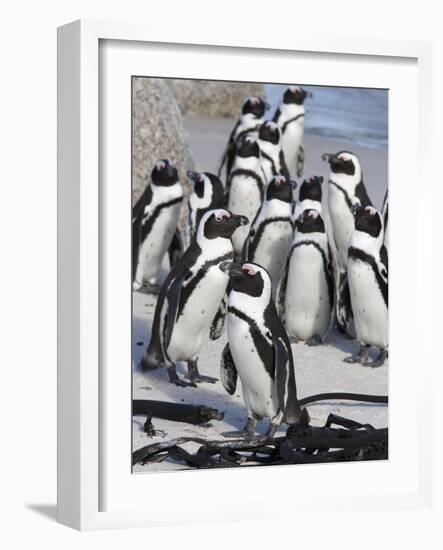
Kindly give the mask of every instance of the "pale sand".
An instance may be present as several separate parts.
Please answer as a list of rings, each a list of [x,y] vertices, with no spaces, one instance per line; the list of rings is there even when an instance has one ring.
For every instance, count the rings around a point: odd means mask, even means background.
[[[212,440],[220,438],[220,432],[242,428],[246,419],[246,413],[239,384],[234,396],[229,396],[218,381],[215,385],[203,384],[196,388],[178,388],[168,382],[166,370],[159,370],[144,374],[135,369],[149,340],[155,301],[151,296],[133,293],[134,311],[133,349],[134,371],[133,382],[134,398],[205,404],[225,411],[225,419],[204,427],[153,419],[155,427],[166,431],[166,440],[185,435],[194,435]],[[356,342],[345,338],[334,332],[328,335],[325,345],[312,349],[302,344],[293,345],[298,394],[302,397],[322,392],[343,391],[376,394],[388,394],[388,366],[372,369],[344,363],[343,358],[358,349]],[[327,177],[327,165],[321,161],[321,153],[350,149],[360,156],[363,167],[364,178],[370,195],[376,207],[380,207],[385,193],[388,175],[386,149],[373,149],[361,147],[317,136],[307,135],[305,141],[307,161],[306,175],[318,174]],[[225,143],[233,124],[233,120],[192,118],[184,121],[189,134],[197,170],[216,171]],[[379,427],[388,426],[388,407],[347,402],[327,402],[308,407],[313,424],[321,425],[331,412]],[[202,351],[199,362],[201,372],[218,377],[221,352],[226,343],[226,335],[216,342],[207,342]],[[134,449],[163,439],[159,437],[149,439],[143,431],[144,416],[133,419],[133,435]],[[134,472],[144,472],[183,469],[182,465],[170,461],[147,466],[135,465]],[[181,377],[186,371],[182,364],[178,369]],[[267,427],[262,421],[258,427],[261,432]],[[190,444],[186,448],[195,450],[197,446]],[[280,433],[287,427],[281,426]]]

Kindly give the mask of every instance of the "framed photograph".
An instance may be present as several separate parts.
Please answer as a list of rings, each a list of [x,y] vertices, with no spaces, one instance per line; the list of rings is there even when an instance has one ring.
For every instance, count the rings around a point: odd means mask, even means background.
[[[165,36],[154,29],[132,24],[80,21],[58,29],[59,334],[58,382],[58,521],[79,530],[254,519],[288,517],[334,507],[339,514],[357,505],[367,511],[430,506],[431,483],[424,388],[429,384],[430,353],[418,344],[427,334],[420,320],[431,302],[421,264],[432,265],[432,250],[418,241],[430,223],[422,207],[411,215],[410,196],[416,196],[416,183],[428,179],[430,47],[427,43],[304,36],[257,39],[257,43],[215,37],[208,43],[197,43],[189,34]]]

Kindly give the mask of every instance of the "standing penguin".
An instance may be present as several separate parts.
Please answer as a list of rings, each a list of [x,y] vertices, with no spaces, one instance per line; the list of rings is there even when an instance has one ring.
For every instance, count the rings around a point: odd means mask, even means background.
[[[287,261],[293,237],[293,190],[297,183],[282,176],[274,176],[266,187],[263,203],[252,225],[243,253],[244,258],[263,266],[269,273],[272,282],[273,296],[275,296],[276,290]]]
[[[229,179],[228,186],[229,191],[228,200],[228,209],[234,213],[246,215],[251,221],[255,218],[263,199],[265,184],[261,164],[260,150],[256,139],[249,135],[238,140],[236,146],[236,152],[235,159]],[[241,255],[245,240],[248,236],[250,229],[250,223],[246,225],[238,228],[234,233],[232,237],[232,242],[234,247],[234,251],[237,256]]]
[[[356,335],[361,347],[358,354],[345,358],[345,362],[354,363],[358,362],[373,367],[380,367],[388,356],[388,257],[386,249],[383,243],[383,222],[380,214],[373,206],[357,209],[355,227],[350,239],[348,251],[348,275],[351,301]],[[371,362],[368,361],[368,352],[370,345],[380,349],[377,359]]]
[[[286,328],[290,337],[295,341],[302,340],[308,345],[321,345],[330,323],[334,299],[333,280],[327,234],[321,214],[315,209],[307,209],[302,212],[296,222],[295,235],[289,258],[284,284],[280,290],[284,292],[285,318]]]
[[[304,149],[303,145],[305,108],[304,103],[306,97],[312,97],[311,93],[306,91],[299,86],[291,86],[285,90],[282,100],[274,115],[273,119],[280,127],[282,134],[282,147],[290,176],[293,178],[302,176],[304,167]]]
[[[198,225],[203,214],[210,209],[222,208],[224,205],[224,189],[221,181],[219,177],[213,174],[206,172],[198,173],[200,172],[187,171],[188,178],[194,183],[193,190],[190,194],[188,200],[189,226],[189,240],[192,241],[195,237]]]
[[[304,210],[311,209],[316,209],[321,215],[322,211],[322,188],[323,176],[314,176],[304,180],[299,189],[297,202],[296,203],[294,215],[294,219],[298,219],[300,215]]]
[[[133,289],[138,290],[145,286],[148,291],[156,291],[155,283],[166,251],[170,248],[170,260],[175,256],[170,247],[180,248],[180,239],[176,233],[176,229],[183,197],[183,187],[179,181],[176,167],[168,160],[158,160],[155,164],[151,174],[151,181],[133,208],[132,219],[132,267]]]
[[[298,404],[292,352],[287,334],[277,314],[272,298],[271,280],[266,270],[257,264],[247,262],[240,264],[225,262],[219,267],[223,272],[229,274],[231,291],[229,295],[227,327],[228,343],[223,352],[221,362],[221,380],[227,392],[232,395],[235,391],[238,375],[241,381],[243,396],[248,413],[248,419],[243,432],[230,432],[223,434],[227,437],[236,437],[242,435],[248,438],[254,437],[257,420],[265,417],[271,419],[266,437],[272,437],[280,423],[294,424],[302,414]]]
[[[217,267],[224,261],[233,259],[233,247],[230,239],[236,228],[248,221],[245,217],[232,214],[224,209],[209,210],[202,216],[195,239],[177,263],[173,266],[162,287],[156,306],[150,342],[139,365],[143,371],[163,367],[167,367],[170,381],[179,386],[194,386],[198,382],[215,382],[214,378],[200,375],[197,364],[198,355],[208,334],[210,325],[225,293],[229,278]],[[187,361],[188,369],[189,383],[179,379],[176,370],[176,361]]]
[[[389,208],[389,203],[388,190],[386,190],[386,191],[383,203],[382,212],[384,231],[384,244],[387,250],[389,251],[389,218],[388,214]]]
[[[262,98],[256,96],[252,96],[246,98],[243,102],[239,119],[231,132],[218,172],[219,178],[226,163],[226,175],[228,180],[233,164],[235,153],[236,140],[246,135],[257,135],[266,110],[269,109],[269,104],[265,102]]]
[[[328,192],[328,206],[336,252],[335,262],[337,295],[336,302],[336,315],[338,326],[343,332],[349,332],[349,324],[352,316],[346,270],[347,270],[347,254],[349,239],[354,228],[354,209],[358,206],[372,206],[363,181],[361,165],[357,156],[347,151],[343,151],[336,154],[325,154],[321,157],[330,164],[330,170]]]
[[[287,178],[289,178],[289,173],[286,165],[281,143],[281,133],[280,129],[276,123],[271,121],[266,121],[260,127],[258,137],[258,141],[261,152],[262,166],[266,183],[268,183],[273,176],[282,175]]]

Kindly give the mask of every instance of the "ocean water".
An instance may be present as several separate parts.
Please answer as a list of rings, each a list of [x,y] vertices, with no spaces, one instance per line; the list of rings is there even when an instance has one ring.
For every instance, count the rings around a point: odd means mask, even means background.
[[[301,85],[313,94],[313,98],[307,98],[305,102],[306,113],[305,118],[305,132],[332,138],[374,148],[386,148],[388,144],[388,91],[376,89],[318,86]],[[265,84],[265,93],[267,100],[271,105],[271,114],[275,110],[287,85],[273,84]]]

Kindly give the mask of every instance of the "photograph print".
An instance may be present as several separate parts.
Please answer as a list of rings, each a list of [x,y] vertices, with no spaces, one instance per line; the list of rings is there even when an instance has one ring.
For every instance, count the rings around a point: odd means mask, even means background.
[[[132,469],[133,473],[275,465],[291,465],[388,459],[388,265],[389,243],[388,191],[388,90],[310,85],[306,83],[261,83],[168,79],[132,76],[132,287],[132,373]]]

